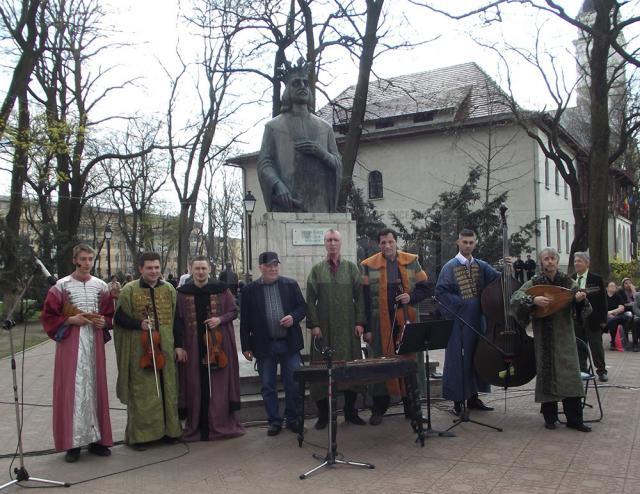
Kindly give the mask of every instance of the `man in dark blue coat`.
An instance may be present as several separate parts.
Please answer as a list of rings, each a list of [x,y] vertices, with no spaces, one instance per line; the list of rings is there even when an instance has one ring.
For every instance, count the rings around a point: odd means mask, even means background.
[[[285,390],[285,408],[284,412],[287,428],[298,433],[297,408],[298,386],[293,377],[294,372],[300,365],[300,351],[304,346],[300,322],[306,317],[306,304],[296,280],[279,275],[280,262],[276,252],[264,252],[259,255],[259,266],[261,277],[243,288],[242,294],[240,336],[243,355],[251,362],[255,356],[261,380],[263,400],[268,418],[268,436],[276,436],[283,426],[283,417],[279,414],[278,397],[276,389],[277,367],[280,363],[281,375]]]

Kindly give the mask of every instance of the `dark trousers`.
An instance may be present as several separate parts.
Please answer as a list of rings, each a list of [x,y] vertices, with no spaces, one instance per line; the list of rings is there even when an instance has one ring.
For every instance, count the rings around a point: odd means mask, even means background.
[[[357,411],[355,407],[355,402],[357,397],[357,393],[353,391],[349,390],[344,390],[344,413],[345,417],[353,416],[357,414]],[[316,401],[316,405],[318,410],[318,418],[326,420],[328,419],[328,398],[324,398]]]
[[[571,397],[562,399],[564,413],[566,417],[566,421],[568,425],[579,425],[583,424],[583,415],[581,399],[580,397]],[[545,402],[541,404],[541,412],[543,415],[546,423],[554,423],[558,421],[558,402]]]
[[[602,330],[599,328],[593,329],[587,325],[580,323],[575,323],[574,328],[576,337],[587,343],[591,351],[594,366],[597,371],[606,371],[605,357],[602,336]],[[577,347],[581,372],[588,372],[588,365],[587,361],[588,353],[587,348],[579,343],[577,343]]]
[[[375,394],[372,398],[373,404],[371,409],[373,414],[384,415],[388,409],[390,402],[390,395],[383,395],[375,396]]]
[[[633,316],[630,312],[626,312],[615,316],[609,316],[607,322],[606,328],[610,335],[611,341],[612,346],[615,345],[615,341],[618,324],[622,326],[624,332],[623,343],[626,347],[627,336],[627,332],[629,324],[633,322]]]

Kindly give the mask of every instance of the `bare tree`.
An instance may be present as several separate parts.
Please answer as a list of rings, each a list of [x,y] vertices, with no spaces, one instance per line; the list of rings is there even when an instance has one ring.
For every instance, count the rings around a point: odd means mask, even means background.
[[[71,248],[76,241],[83,206],[92,196],[99,195],[102,191],[91,187],[91,176],[97,164],[107,159],[124,159],[147,154],[151,149],[140,150],[135,156],[123,154],[116,150],[105,152],[95,142],[93,136],[101,123],[125,116],[111,115],[93,121],[91,116],[113,91],[132,83],[130,79],[120,84],[105,85],[105,76],[110,70],[98,65],[98,56],[116,45],[109,44],[103,20],[105,15],[97,0],[51,0],[47,5],[47,19],[50,26],[50,34],[45,47],[45,52],[38,62],[34,72],[39,87],[30,88],[31,95],[43,106],[46,124],[47,153],[51,155],[51,164],[55,166],[50,177],[56,184],[56,211],[43,212],[43,216],[54,216],[57,272],[66,274],[71,268]]]
[[[157,152],[140,155],[134,158],[105,160],[100,165],[108,181],[108,189],[112,199],[113,208],[117,211],[117,225],[125,241],[131,257],[135,261],[140,251],[152,248],[153,230],[156,224],[152,211],[158,193],[167,181],[168,175],[168,164]],[[151,147],[156,141],[160,126],[154,122],[131,122],[123,136],[116,135],[111,145],[129,155],[139,155],[140,151]]]
[[[232,43],[238,31],[237,19],[224,9],[213,9],[206,4],[201,6],[195,5],[193,13],[186,18],[190,25],[198,28],[203,50],[194,66],[200,71],[195,77],[197,82],[195,91],[200,99],[200,109],[197,118],[178,128],[177,119],[180,92],[191,75],[190,71],[193,67],[179,55],[182,68],[176,76],[170,77],[171,90],[167,116],[167,126],[170,161],[170,175],[180,203],[180,228],[178,252],[178,267],[181,272],[186,268],[189,251],[189,239],[193,230],[198,201],[198,196],[207,164],[216,161],[238,138],[218,131],[221,124],[232,117],[241,106],[251,103],[247,101],[228,103],[226,99],[236,65],[241,66],[241,60],[234,53]],[[179,150],[177,142],[181,139],[187,143]]]
[[[15,103],[18,98],[24,98],[35,66],[44,51],[47,29],[45,15],[46,0],[19,0],[12,1],[8,0],[0,4],[0,17],[2,21],[2,26],[15,46],[9,52],[17,58],[10,82],[0,109],[0,139],[4,136],[5,130]]]
[[[613,155],[611,151],[611,131],[609,102],[610,82],[610,59],[612,51],[617,53],[625,62],[640,67],[640,62],[638,58],[639,50],[625,44],[624,34],[640,21],[640,17],[632,14],[624,18],[625,8],[632,8],[631,2],[612,0],[593,0],[582,5],[588,9],[575,16],[571,16],[564,7],[553,0],[504,0],[488,1],[473,9],[464,9],[454,13],[433,7],[433,2],[411,0],[413,4],[422,5],[456,20],[478,15],[485,16],[486,22],[502,19],[502,7],[511,4],[526,5],[551,14],[577,28],[589,38],[588,56],[590,140],[588,158],[588,188],[589,194],[587,222],[588,226],[588,245],[591,256],[591,265],[596,272],[609,273],[608,250],[608,235],[607,231],[609,167]]]

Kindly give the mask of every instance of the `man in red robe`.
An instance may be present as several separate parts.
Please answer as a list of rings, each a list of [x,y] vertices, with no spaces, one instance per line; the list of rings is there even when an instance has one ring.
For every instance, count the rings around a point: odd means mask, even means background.
[[[192,280],[177,289],[177,305],[174,328],[175,347],[185,349],[187,356],[186,362],[179,364],[181,402],[187,408],[186,425],[183,436],[184,441],[210,440],[235,437],[245,434],[245,430],[238,420],[236,412],[240,407],[239,364],[232,321],[237,317],[237,309],[233,297],[226,284],[209,278],[212,266],[206,256],[198,256],[193,259],[191,266]],[[220,338],[220,347],[207,349],[205,334],[206,327],[211,331],[213,339]],[[222,354],[214,355],[218,348]]]
[[[90,275],[95,256],[94,250],[87,245],[79,244],[73,248],[73,261],[76,267],[72,274],[61,279],[48,291],[41,317],[44,330],[56,343],[53,391],[53,431],[55,447],[58,451],[67,451],[65,459],[68,463],[78,461],[81,447],[87,445],[89,452],[101,456],[109,456],[111,452],[109,447],[113,445],[109,411],[104,345],[110,338],[108,330],[112,327],[113,303],[107,283]]]

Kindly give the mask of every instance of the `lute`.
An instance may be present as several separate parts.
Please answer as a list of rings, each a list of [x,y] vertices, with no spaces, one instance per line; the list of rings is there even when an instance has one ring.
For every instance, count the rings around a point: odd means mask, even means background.
[[[545,307],[535,306],[533,313],[533,318],[543,318],[551,315],[563,309],[569,305],[578,291],[583,291],[587,293],[594,293],[599,291],[600,287],[589,287],[582,289],[575,288],[571,289],[553,285],[535,285],[526,290],[527,294],[534,298],[538,296],[543,296],[551,299],[551,303]]]

